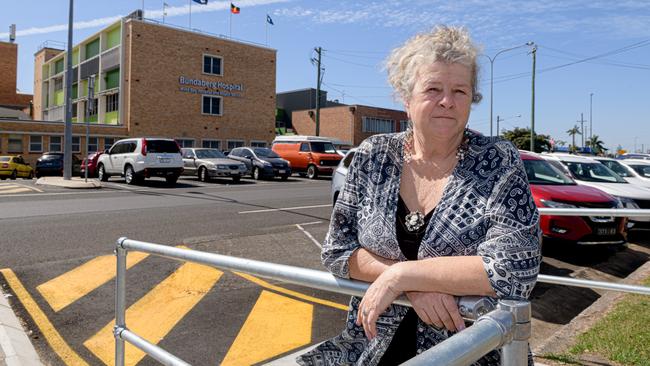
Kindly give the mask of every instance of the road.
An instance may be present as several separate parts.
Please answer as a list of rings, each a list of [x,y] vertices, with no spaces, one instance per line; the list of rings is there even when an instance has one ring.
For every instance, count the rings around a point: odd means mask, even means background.
[[[11,182],[0,182],[0,267],[5,275],[0,280],[5,290],[15,294],[10,298],[13,308],[31,331],[32,340],[43,360],[49,365],[110,364],[113,356],[111,327],[114,321],[114,258],[112,254],[116,239],[123,236],[139,240],[321,270],[318,245],[325,236],[331,210],[328,179],[312,180],[293,178],[285,182],[244,180],[239,184],[222,181],[204,183],[191,179],[182,179],[176,187],[168,187],[160,180],[148,180],[144,186],[128,187],[120,179],[112,179],[102,190],[72,191],[50,187],[35,186],[32,181],[15,181],[24,188],[9,187]],[[127,278],[127,323],[134,331],[193,364],[251,364],[265,362],[337,334],[344,321],[347,297],[239,275],[231,272],[130,253],[130,265]],[[572,248],[561,242],[548,247],[542,273],[602,280],[619,280],[649,259],[650,243],[641,241],[623,248]],[[545,338],[601,296],[596,291],[538,284],[533,295],[533,341]],[[137,352],[127,351],[127,364],[154,365],[154,361]],[[18,283],[25,288],[23,292],[14,291]]]

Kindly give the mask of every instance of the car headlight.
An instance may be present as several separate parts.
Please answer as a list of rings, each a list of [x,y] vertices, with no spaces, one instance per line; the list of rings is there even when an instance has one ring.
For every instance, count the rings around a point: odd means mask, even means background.
[[[634,200],[626,197],[616,196],[615,196],[618,202],[617,203],[617,208],[635,209],[639,209],[640,208]]]
[[[290,166],[291,168],[291,164],[290,161],[286,160],[283,160],[289,168]]]
[[[246,166],[247,165],[241,164],[239,167],[240,170],[245,170],[247,169]]]
[[[268,167],[272,167],[272,164],[271,163],[267,161],[263,161],[263,166]]]
[[[577,206],[570,204],[559,202],[548,200],[540,199],[541,203],[546,207],[553,208],[577,208]]]

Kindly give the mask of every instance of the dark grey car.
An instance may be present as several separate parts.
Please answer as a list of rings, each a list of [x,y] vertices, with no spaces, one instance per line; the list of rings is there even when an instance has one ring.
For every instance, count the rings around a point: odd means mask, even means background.
[[[232,178],[233,182],[239,182],[242,176],[248,173],[246,165],[236,160],[231,159],[227,157],[220,151],[216,149],[204,148],[184,148],[181,150],[183,159],[184,167],[183,175],[197,176],[200,181],[208,181],[213,178],[220,177],[227,177]]]
[[[253,147],[240,147],[232,150],[228,156],[230,158],[235,159],[245,164],[254,179],[273,178],[277,176],[285,180],[292,174],[290,162],[282,158],[269,148]]]

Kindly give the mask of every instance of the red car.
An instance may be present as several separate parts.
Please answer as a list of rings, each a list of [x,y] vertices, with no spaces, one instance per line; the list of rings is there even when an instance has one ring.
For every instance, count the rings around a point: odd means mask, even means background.
[[[91,178],[97,177],[97,165],[98,159],[104,152],[94,152],[89,155],[88,159],[83,159],[81,164],[80,175],[81,179],[85,177],[85,173],[87,161],[89,161],[88,166],[88,177]]]
[[[620,202],[614,197],[596,188],[579,185],[563,172],[552,166],[549,162],[534,154],[524,151],[520,151],[535,203],[540,208],[620,208]],[[627,218],[619,217],[590,217],[542,215],[540,224],[545,237],[572,241],[582,245],[599,244],[622,244],[626,242],[626,232]]]

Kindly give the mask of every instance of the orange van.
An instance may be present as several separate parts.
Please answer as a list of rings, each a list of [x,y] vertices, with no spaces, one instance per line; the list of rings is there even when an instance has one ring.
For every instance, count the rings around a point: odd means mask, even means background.
[[[291,165],[292,171],[297,172],[302,176],[306,174],[308,178],[315,179],[319,174],[331,175],[338,165],[342,157],[335,148],[331,140],[322,137],[308,136],[277,136],[272,145],[272,150],[284,159],[289,161]]]

